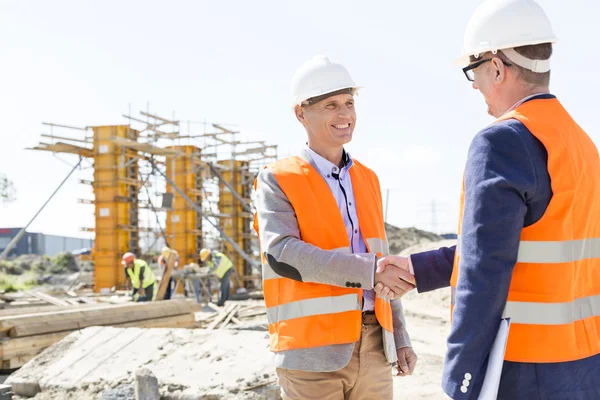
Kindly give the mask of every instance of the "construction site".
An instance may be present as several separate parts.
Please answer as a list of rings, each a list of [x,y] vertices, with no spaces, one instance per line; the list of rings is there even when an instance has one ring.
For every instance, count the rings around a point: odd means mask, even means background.
[[[7,0],[0,2],[0,109],[2,113],[0,172],[0,400],[188,400],[395,399],[399,400],[600,399],[600,346],[600,175],[595,90],[595,42],[600,3],[527,0],[470,0],[458,2],[299,2],[141,1]]]
[[[79,127],[50,123],[42,124],[48,130],[30,150],[66,154],[74,160],[72,169],[52,195],[76,172],[90,175],[90,179],[79,179],[80,184],[92,186],[93,198],[79,199],[80,207],[94,207],[95,226],[80,228],[95,235],[91,253],[79,256],[68,280],[0,295],[0,354],[5,383],[0,398],[71,399],[215,399],[219,398],[252,399],[279,399],[280,394],[274,369],[269,363],[268,336],[257,236],[253,229],[253,184],[258,171],[277,157],[277,146],[258,140],[241,141],[239,132],[218,124],[195,124],[171,119],[141,111],[139,116],[123,115],[131,123],[126,125]],[[125,252],[132,252],[152,268],[158,279],[158,293],[153,301],[133,302],[121,260]],[[233,263],[230,298],[222,308],[214,304],[219,295],[219,281],[202,264],[199,253],[202,248],[210,248],[227,255]],[[425,232],[387,226],[389,241],[395,251],[425,244],[435,245],[442,237]],[[156,263],[164,248],[169,248],[164,268]],[[20,240],[17,234],[3,254]],[[172,293],[169,300],[163,300],[170,289]]]

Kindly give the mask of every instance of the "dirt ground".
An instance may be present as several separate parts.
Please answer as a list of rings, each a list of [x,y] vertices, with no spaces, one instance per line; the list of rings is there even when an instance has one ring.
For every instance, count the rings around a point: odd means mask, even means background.
[[[279,399],[275,371],[268,363],[269,356],[266,318],[261,316],[236,329],[213,330],[157,329],[94,327],[77,332],[51,347],[11,376],[9,380],[16,387],[20,384],[29,389],[38,385],[41,390],[33,399],[38,400],[60,399],[71,400],[134,400],[134,375],[137,368],[150,368],[158,378],[161,390],[161,399],[176,400],[207,399]],[[450,290],[447,288],[419,295],[415,290],[402,298],[408,327],[414,348],[419,358],[414,376],[394,378],[394,399],[444,399],[440,384],[446,346],[445,341],[449,331],[449,312]],[[405,254],[453,245],[455,241],[422,241],[400,253]]]

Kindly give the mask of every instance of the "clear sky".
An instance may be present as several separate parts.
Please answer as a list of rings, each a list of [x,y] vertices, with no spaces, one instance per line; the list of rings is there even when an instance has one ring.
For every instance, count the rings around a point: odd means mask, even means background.
[[[248,139],[264,139],[278,146],[281,157],[297,151],[305,142],[305,133],[289,108],[291,78],[295,70],[314,55],[325,55],[346,65],[359,85],[364,86],[357,99],[358,123],[348,152],[378,172],[383,190],[390,189],[388,219],[392,224],[432,229],[431,208],[435,201],[438,231],[455,231],[461,177],[469,143],[478,130],[491,122],[481,95],[472,89],[459,68],[450,65],[461,51],[465,25],[480,0],[444,1],[243,1],[124,1],[4,0],[0,1],[0,93],[1,137],[0,168],[17,186],[17,202],[0,205],[0,227],[24,226],[76,162],[76,157],[24,150],[40,141],[40,133],[50,133],[43,121],[79,126],[125,124],[124,113],[146,110],[183,120],[204,120],[236,124]],[[551,89],[597,144],[600,139],[598,125],[600,81],[597,76],[600,59],[598,52],[600,2],[592,0],[539,0],[551,19],[560,41],[555,48]],[[78,183],[78,179],[90,179],[90,170],[78,171],[32,225],[30,231],[87,237],[78,227],[93,226],[93,206],[78,204],[77,198],[92,198],[91,189]]]

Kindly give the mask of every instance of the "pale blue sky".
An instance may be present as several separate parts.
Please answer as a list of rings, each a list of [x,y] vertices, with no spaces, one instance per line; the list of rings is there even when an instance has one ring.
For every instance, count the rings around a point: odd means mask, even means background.
[[[279,146],[280,156],[296,151],[305,143],[305,133],[289,108],[290,80],[296,68],[314,55],[325,55],[346,65],[363,89],[357,99],[358,122],[353,141],[347,148],[352,155],[377,171],[384,189],[390,189],[389,221],[397,225],[431,228],[430,205],[434,198],[438,206],[438,230],[455,230],[460,181],[470,140],[477,131],[491,122],[481,95],[472,89],[460,70],[450,64],[460,53],[465,25],[480,0],[442,1],[175,1],[46,1],[2,0],[0,4],[0,110],[2,117],[0,169],[16,183],[18,201],[0,207],[0,226],[24,226],[71,167],[50,153],[23,150],[38,143],[40,132],[48,132],[42,121],[80,126],[122,124],[131,103],[133,112],[146,109],[148,101],[152,112],[185,120],[204,120],[237,124],[248,139],[264,139]],[[560,42],[556,44],[551,89],[597,144],[600,139],[598,123],[600,81],[597,76],[600,59],[598,52],[600,2],[591,0],[539,0],[551,19]],[[93,226],[93,207],[76,203],[78,198],[91,198],[91,189],[76,182],[89,177],[89,171],[78,171],[29,229],[33,231],[86,237],[78,227]],[[76,157],[61,155],[61,159],[74,164]]]

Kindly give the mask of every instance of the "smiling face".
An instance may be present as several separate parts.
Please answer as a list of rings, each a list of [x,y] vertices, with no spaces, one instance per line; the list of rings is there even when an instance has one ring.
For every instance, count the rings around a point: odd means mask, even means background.
[[[312,105],[304,106],[296,106],[295,112],[298,119],[304,126],[309,136],[309,143],[313,144],[321,148],[336,149],[340,148],[345,144],[351,141],[356,121],[356,113],[354,105],[354,97],[350,94],[340,94],[328,97]]]

